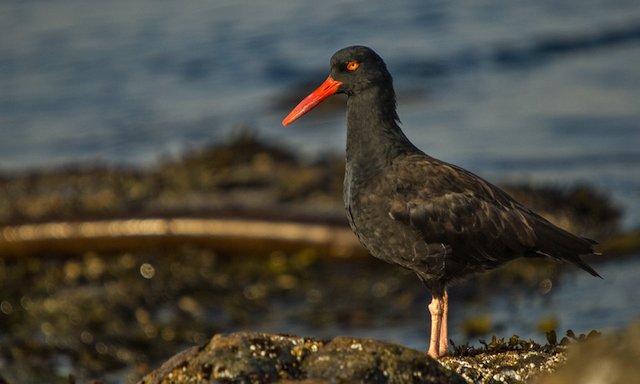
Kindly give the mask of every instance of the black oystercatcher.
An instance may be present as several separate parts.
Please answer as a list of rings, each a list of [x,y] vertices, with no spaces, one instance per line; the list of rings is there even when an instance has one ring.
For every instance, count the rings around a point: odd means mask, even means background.
[[[446,288],[450,284],[471,274],[495,268],[519,257],[548,257],[561,261],[569,261],[598,278],[598,273],[581,259],[581,255],[599,254],[593,247],[594,241],[576,236],[555,226],[514,200],[500,189],[468,171],[428,156],[413,145],[400,129],[392,78],[381,58],[368,47],[354,46],[337,51],[331,59],[331,75],[319,88],[306,98],[284,119],[283,124],[288,125],[331,95],[337,93],[347,93],[347,127],[346,170],[343,193],[347,217],[354,232],[373,256],[414,271],[434,298],[428,307],[431,313],[431,333],[429,354],[435,358],[448,352],[447,323],[448,299]]]

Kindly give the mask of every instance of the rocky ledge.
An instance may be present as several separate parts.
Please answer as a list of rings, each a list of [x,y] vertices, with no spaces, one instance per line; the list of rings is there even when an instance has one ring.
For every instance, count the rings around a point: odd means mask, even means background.
[[[491,348],[471,356],[446,356],[437,361],[425,353],[387,342],[347,337],[337,337],[330,341],[321,341],[310,338],[259,333],[217,334],[206,344],[188,349],[174,356],[160,367],[143,378],[138,384],[197,383],[265,383],[269,382],[342,383],[521,383],[542,372],[552,371],[565,361],[565,354],[554,348],[509,348],[507,343]]]
[[[554,331],[548,334],[549,343],[543,346],[521,340],[516,335],[507,341],[494,339],[482,348],[474,348],[467,345],[454,347],[454,352],[436,361],[425,353],[387,342],[347,337],[337,337],[329,342],[295,336],[252,333],[217,334],[205,345],[193,347],[174,356],[160,367],[143,378],[138,384],[219,383],[265,383],[269,382],[290,383],[466,383],[475,384],[520,383],[551,384],[606,383],[617,384],[638,382],[640,367],[637,363],[640,352],[640,323],[636,323],[623,332],[602,336],[596,331],[577,337],[571,331],[557,344]]]

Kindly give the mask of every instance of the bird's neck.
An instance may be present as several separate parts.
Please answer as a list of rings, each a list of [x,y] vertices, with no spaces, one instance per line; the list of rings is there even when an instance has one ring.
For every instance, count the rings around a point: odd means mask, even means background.
[[[393,89],[377,88],[372,88],[364,92],[349,96],[347,104],[347,144],[346,155],[347,165],[358,170],[357,174],[374,173],[388,167],[394,159],[405,156],[415,148],[406,137],[398,125],[399,119],[396,110],[395,96]]]

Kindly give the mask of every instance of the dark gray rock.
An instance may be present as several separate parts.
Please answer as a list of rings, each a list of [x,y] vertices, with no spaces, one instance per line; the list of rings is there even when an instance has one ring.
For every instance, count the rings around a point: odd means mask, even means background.
[[[328,343],[308,338],[257,333],[218,334],[206,345],[190,348],[173,357],[159,368],[143,378],[138,384],[183,383],[246,383],[291,382],[311,384],[329,383],[465,383],[464,379],[456,373],[443,367],[426,354],[390,343],[380,341],[339,337]]]
[[[322,378],[332,383],[465,383],[464,379],[454,372],[445,368],[427,354],[394,344],[382,341],[344,337],[337,337],[303,362],[302,367],[308,378]]]
[[[323,342],[308,338],[265,334],[261,333],[235,333],[231,334],[219,334],[213,337],[208,344],[188,349],[176,355],[166,362],[157,370],[144,377],[139,384],[177,383],[261,383],[274,382],[285,379],[298,379],[304,377],[300,367],[302,361],[321,347]]]

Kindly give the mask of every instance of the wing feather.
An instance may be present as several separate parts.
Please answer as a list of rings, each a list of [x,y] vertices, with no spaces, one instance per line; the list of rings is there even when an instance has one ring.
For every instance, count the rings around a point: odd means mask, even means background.
[[[388,213],[391,217],[419,230],[427,243],[438,243],[451,244],[454,251],[464,258],[480,261],[506,261],[531,251],[537,240],[535,232],[518,205],[514,203],[508,195],[484,180],[458,167],[427,158],[413,163],[408,168],[406,161],[402,167],[403,172],[392,170],[387,174],[397,180],[389,180],[384,184],[397,186],[393,192],[393,209]]]
[[[548,256],[561,261],[569,261],[597,276],[596,272],[581,259],[580,255],[599,254],[593,247],[593,241],[576,236],[555,226],[514,200],[503,191],[481,178],[461,168],[445,163],[421,153],[416,153],[398,161],[377,181],[381,194],[390,198],[388,215],[419,234],[426,244],[426,253],[423,258],[426,264],[429,258],[437,258],[450,274],[462,276],[466,274],[496,267],[518,257]]]

